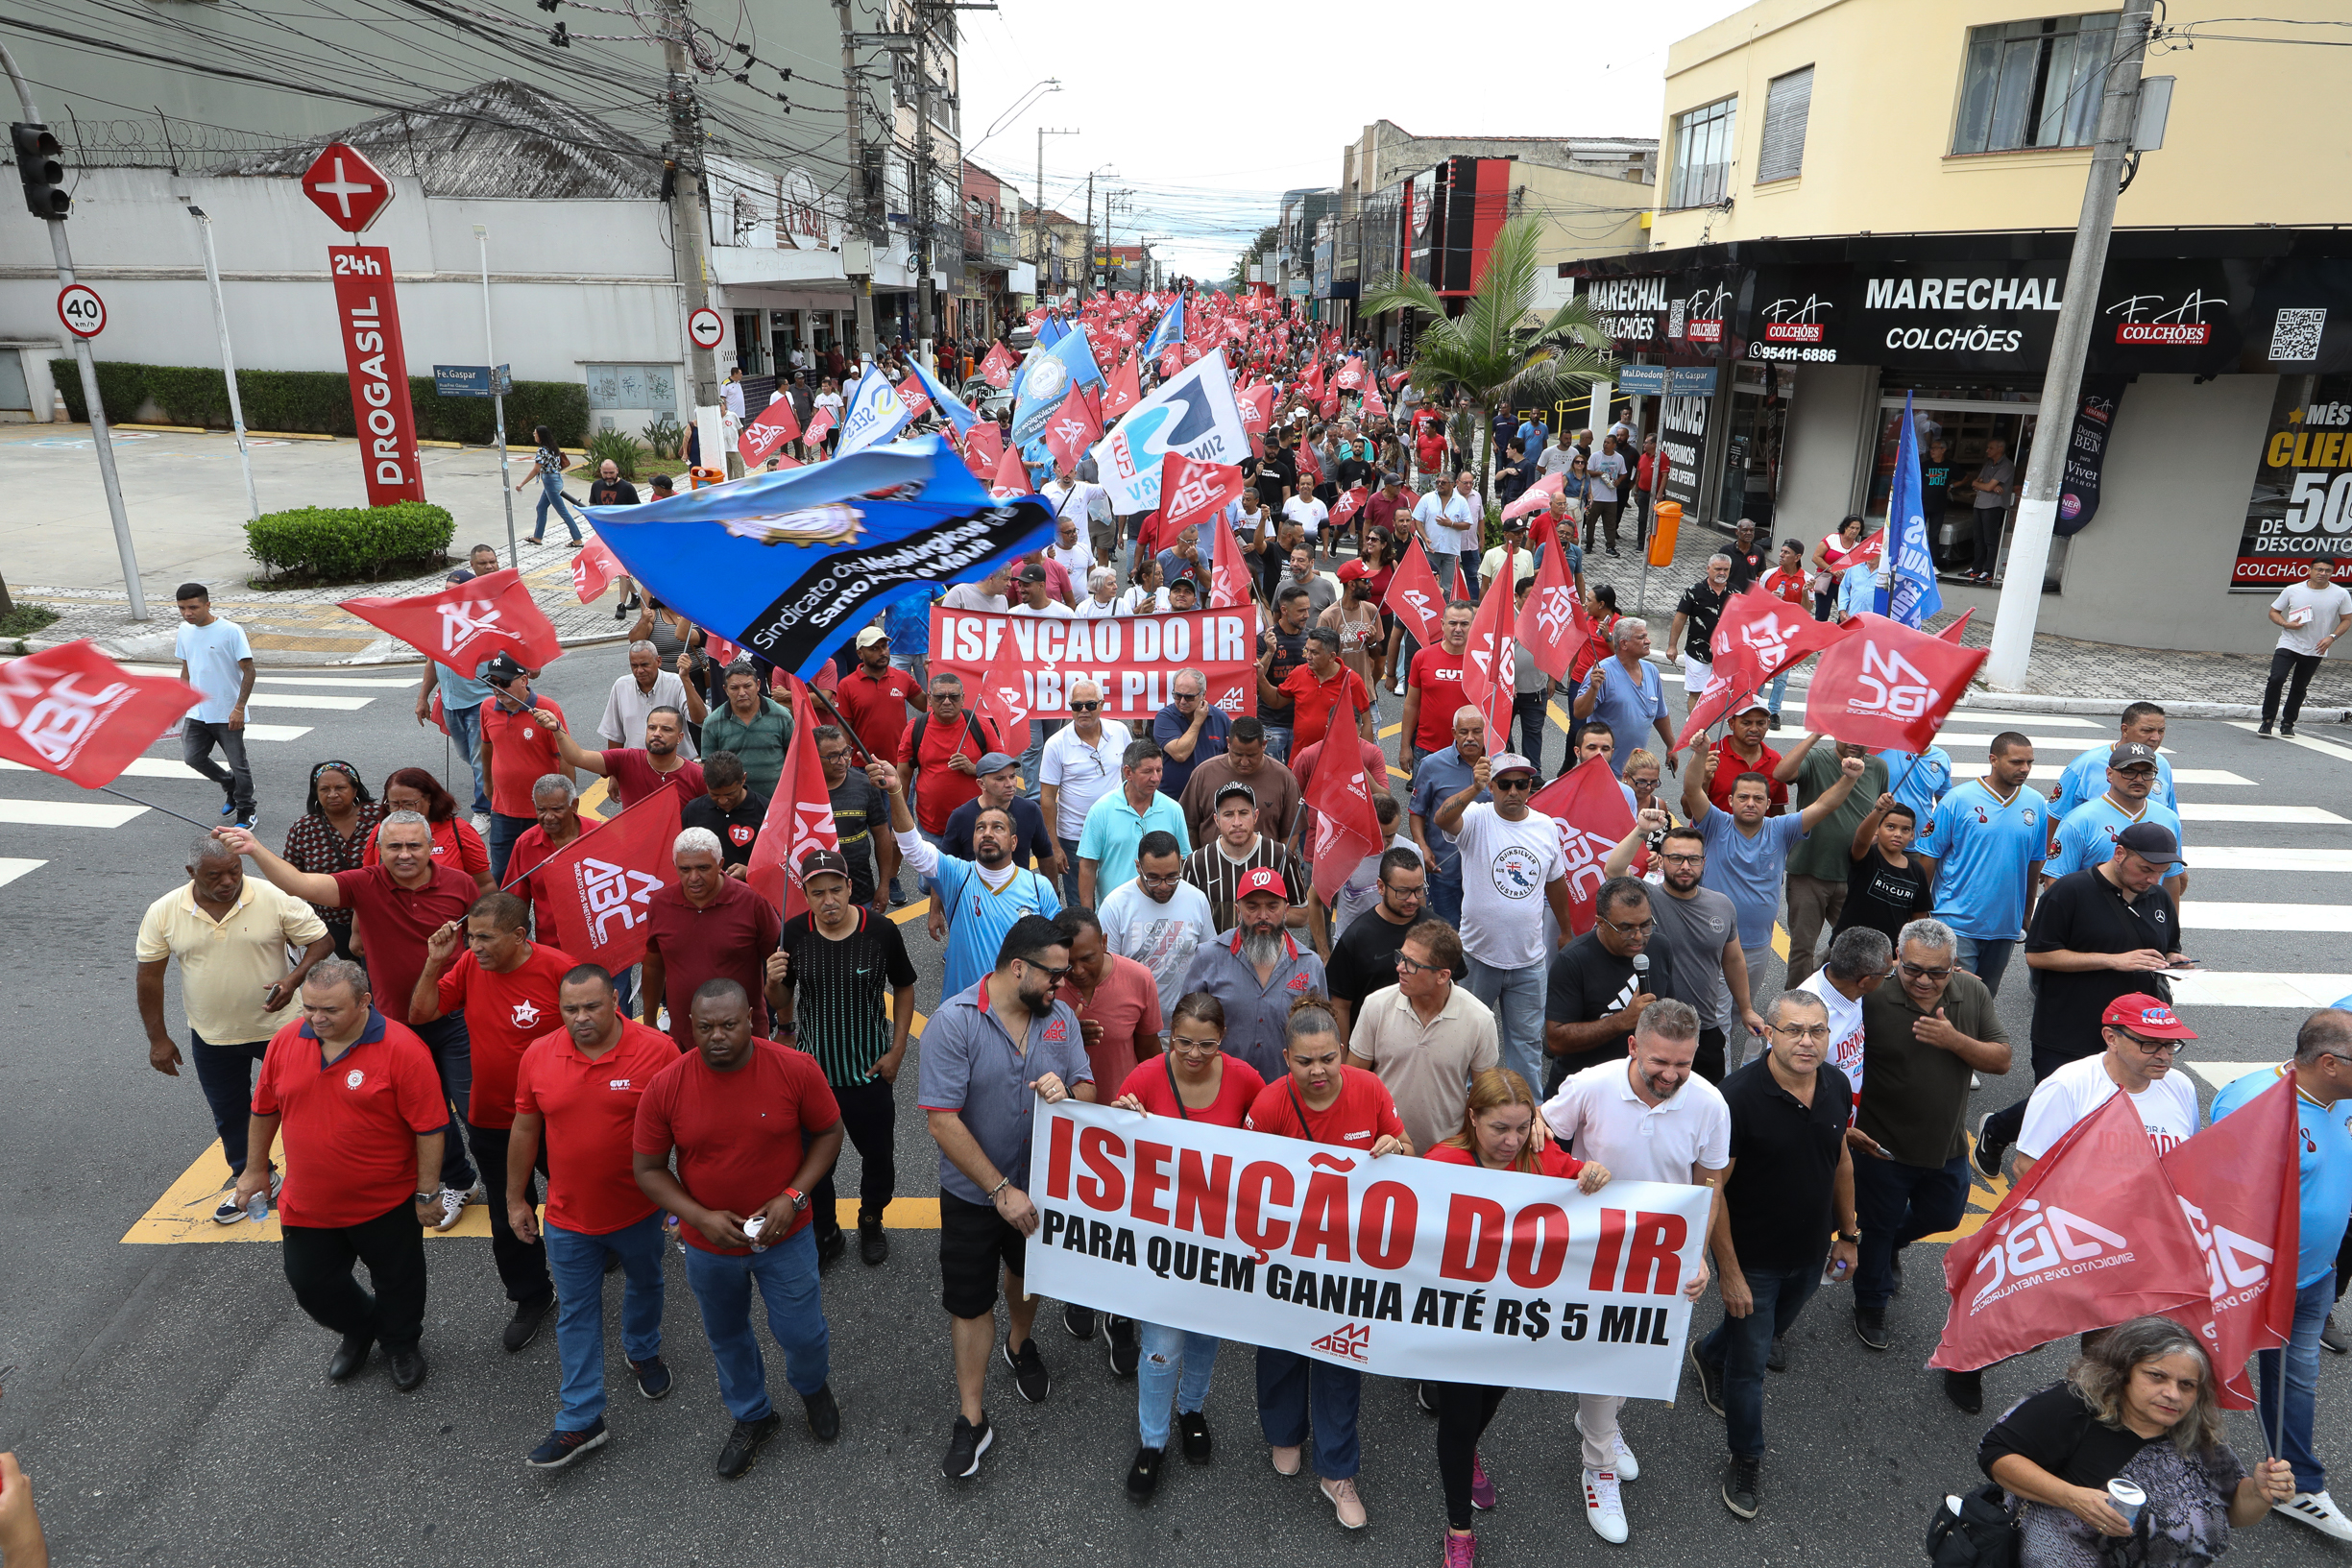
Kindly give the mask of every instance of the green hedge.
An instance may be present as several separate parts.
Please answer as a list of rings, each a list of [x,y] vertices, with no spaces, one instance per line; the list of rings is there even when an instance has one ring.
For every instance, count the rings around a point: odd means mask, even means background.
[[[225,377],[218,369],[100,362],[95,368],[109,419],[128,422],[151,399],[169,423],[227,428],[230,424]],[[248,429],[354,436],[348,374],[340,373],[239,370],[238,388]],[[584,383],[519,381],[505,399],[508,439],[512,444],[529,446],[535,424],[549,424],[560,446],[583,446],[591,425]],[[492,398],[440,398],[430,377],[410,376],[409,387],[420,439],[488,445],[496,432]],[[78,372],[72,360],[52,360],[51,369],[75,422],[88,419]]]
[[[448,509],[423,502],[403,502],[381,508],[305,508],[267,514],[246,524],[249,553],[268,570],[335,581],[368,580],[387,575],[392,568],[414,564],[422,570],[439,564],[453,536],[453,519]]]

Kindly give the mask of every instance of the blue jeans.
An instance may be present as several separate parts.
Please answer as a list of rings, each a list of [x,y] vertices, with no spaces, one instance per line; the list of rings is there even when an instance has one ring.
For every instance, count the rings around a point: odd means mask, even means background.
[[[263,1059],[268,1040],[224,1046],[211,1045],[191,1029],[188,1034],[192,1065],[215,1124],[231,1175],[241,1174],[247,1160],[253,1068]]]
[[[1459,929],[1463,897],[1463,886],[1458,873],[1451,880],[1432,875],[1425,880],[1428,917]]]
[[[1070,838],[1056,838],[1065,857],[1067,868],[1063,879],[1062,897],[1065,908],[1079,907],[1081,903],[1079,896],[1079,840]]]
[[[2279,1433],[2279,1456],[2291,1463],[2297,1491],[2316,1492],[2326,1488],[2325,1470],[2314,1452],[2316,1374],[2320,1334],[2335,1300],[2333,1272],[2296,1290],[2292,1326],[2285,1357],[2285,1420],[2280,1426],[2280,1350],[2258,1351],[2259,1415],[2264,1433]]]
[[[1180,1412],[1198,1412],[1204,1407],[1221,1341],[1213,1335],[1179,1330],[1138,1320],[1136,1324],[1140,1353],[1138,1367],[1138,1425],[1141,1447],[1166,1448],[1170,1434],[1170,1398],[1173,1391]]]
[[[1266,755],[1287,764],[1290,757],[1294,735],[1293,727],[1265,723],[1264,727]]]
[[[1309,1440],[1311,1416],[1314,1472],[1324,1480],[1351,1479],[1360,1467],[1361,1453],[1357,1426],[1362,1376],[1357,1370],[1261,1345],[1256,1358],[1257,1401],[1262,1432],[1271,1447],[1303,1446]]]
[[[488,780],[481,766],[480,736],[480,705],[460,709],[444,708],[444,719],[449,736],[473,771],[474,785],[472,812],[486,815],[489,810]]]
[[[524,832],[538,824],[535,816],[518,816],[493,812],[486,844],[493,881],[503,888],[506,880],[505,872],[514,843]]]
[[[1776,719],[1781,716],[1784,696],[1789,681],[1789,672],[1784,669],[1774,677],[1769,689],[1768,706],[1772,714]]]
[[[686,1272],[713,1349],[723,1403],[737,1420],[760,1420],[771,1413],[764,1360],[751,1320],[751,1299],[755,1284],[766,1306],[769,1331],[786,1353],[788,1384],[805,1399],[826,1386],[829,1370],[829,1332],[821,1302],[812,1225],[805,1225],[786,1241],[760,1253],[722,1256],[690,1244],[686,1252]]]
[[[1883,1309],[1894,1291],[1893,1266],[1901,1249],[1915,1241],[1952,1229],[1962,1218],[1971,1182],[1965,1154],[1939,1168],[1918,1167],[1857,1153],[1854,1160],[1856,1213],[1861,1233],[1855,1288],[1857,1307]]]
[[[476,1176],[456,1121],[467,1107],[472,1083],[470,1038],[462,1013],[446,1016],[431,1023],[410,1025],[433,1058],[446,1103],[453,1108],[450,1120],[440,1129],[445,1139],[441,1171],[442,1186],[462,1194],[473,1188]]]
[[[2005,970],[2018,945],[2017,938],[1986,939],[1956,933],[1955,964],[1978,977],[1989,991],[1997,995]]]
[[[542,1224],[542,1233],[560,1305],[556,1333],[562,1373],[559,1431],[583,1431],[594,1426],[606,1409],[603,1313],[603,1269],[607,1254],[618,1255],[625,1274],[621,1315],[623,1353],[634,1363],[659,1357],[665,1291],[663,1269],[664,1216],[658,1211],[620,1230],[599,1235],[571,1231],[550,1223]]]
[[[1765,1449],[1762,1417],[1765,1365],[1772,1340],[1786,1333],[1820,1284],[1826,1257],[1795,1269],[1743,1269],[1754,1300],[1747,1317],[1726,1316],[1696,1349],[1699,1361],[1721,1377],[1730,1452],[1736,1457],[1760,1459]]]
[[[548,512],[551,507],[557,511],[568,528],[570,540],[576,543],[583,539],[578,516],[572,510],[563,491],[563,482],[560,474],[545,474],[542,479],[542,488],[537,504],[532,540],[536,542],[544,539]]]
[[[1033,803],[1038,799],[1040,787],[1039,776],[1043,747],[1052,735],[1061,727],[1064,721],[1048,719],[1031,719],[1029,744],[1018,760],[1018,767],[1023,780],[1021,794]]]
[[[1486,964],[1475,957],[1467,957],[1468,990],[1494,1014],[1498,1031],[1501,1066],[1521,1075],[1532,1091],[1541,1088],[1544,1059],[1541,1047],[1546,999],[1546,971],[1541,964],[1519,969],[1503,969]]]

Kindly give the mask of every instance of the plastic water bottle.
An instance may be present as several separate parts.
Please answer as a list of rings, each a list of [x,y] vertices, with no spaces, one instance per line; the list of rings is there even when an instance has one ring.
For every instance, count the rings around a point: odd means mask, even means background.
[[[270,1211],[269,1197],[267,1192],[255,1192],[246,1206],[247,1215],[255,1224],[259,1225],[267,1221]]]
[[[743,1222],[740,1228],[751,1241],[751,1251],[756,1254],[762,1253],[766,1249],[760,1239],[765,1225],[765,1218],[762,1216],[755,1216]]]

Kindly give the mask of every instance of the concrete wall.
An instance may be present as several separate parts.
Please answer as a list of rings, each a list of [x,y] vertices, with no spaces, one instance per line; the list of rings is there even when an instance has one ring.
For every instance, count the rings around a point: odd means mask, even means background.
[[[1799,367],[1783,442],[1783,466],[1774,531],[1779,538],[1797,537],[1808,544],[1824,536],[1852,506],[1856,463],[1876,399],[1876,367],[1841,364]]]

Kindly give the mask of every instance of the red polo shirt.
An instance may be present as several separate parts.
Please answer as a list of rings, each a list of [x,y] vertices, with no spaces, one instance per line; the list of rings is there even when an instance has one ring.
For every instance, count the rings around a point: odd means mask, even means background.
[[[1751,763],[1733,750],[1733,738],[1727,735],[1717,741],[1714,748],[1718,760],[1708,789],[1709,800],[1717,808],[1728,812],[1733,786],[1741,774],[1751,772],[1765,774],[1769,782],[1770,809],[1786,808],[1790,797],[1787,784],[1770,777],[1782,760],[1782,755],[1768,746],[1760,746],[1760,760]]]
[[[911,721],[909,703],[921,708],[926,698],[920,684],[908,672],[887,666],[877,678],[861,663],[858,668],[841,677],[833,697],[858,736],[858,741],[879,760],[898,760],[902,739]]]
[[[400,888],[383,864],[332,873],[342,905],[353,910],[376,1005],[396,1023],[409,1023],[409,1001],[425,963],[427,943],[433,931],[452,921],[462,921],[480,892],[473,877],[452,866],[434,861],[429,880],[417,889]]]
[[[665,784],[674,781],[680,784],[680,806],[708,792],[701,762],[690,760],[671,772],[660,772],[651,766],[648,754],[643,748],[621,748],[600,752],[613,798],[619,808],[650,795]]]
[[[548,1172],[546,1221],[576,1234],[606,1235],[644,1219],[657,1209],[635,1182],[632,1152],[638,1107],[656,1077],[680,1059],[667,1035],[623,1018],[620,1038],[611,1049],[591,1061],[561,1027],[533,1041],[519,1063],[510,1113],[542,1116]]]
[[[1450,654],[1442,646],[1425,646],[1415,655],[1408,675],[1408,688],[1418,688],[1420,697],[1413,744],[1424,751],[1440,750],[1454,744],[1454,715],[1466,703],[1462,683],[1467,654]]]
[[[463,1011],[471,1047],[472,1081],[466,1116],[471,1124],[496,1129],[511,1128],[516,1096],[516,1069],[528,1046],[561,1022],[557,1007],[557,983],[578,962],[550,944],[535,943],[516,970],[501,973],[481,968],[471,951],[463,952],[438,981],[438,1001],[445,1014]]]
[[[1293,747],[1297,748],[1321,743],[1336,705],[1346,702],[1359,714],[1371,710],[1371,700],[1362,678],[1345,663],[1337,661],[1331,677],[1318,682],[1308,663],[1294,668],[1279,687],[1293,698]]]
[[[1372,1072],[1344,1066],[1341,1095],[1321,1112],[1308,1108],[1288,1073],[1267,1084],[1251,1105],[1244,1126],[1259,1132],[1345,1147],[1367,1154],[1380,1136],[1403,1137],[1403,1128],[1386,1086]]]
[[[638,1107],[633,1146],[638,1154],[666,1155],[676,1148],[678,1180],[702,1206],[750,1218],[786,1191],[800,1169],[806,1133],[826,1131],[840,1122],[838,1107],[821,1071],[810,1055],[755,1037],[750,1057],[732,1073],[716,1072],[693,1049],[659,1073]],[[748,1249],[715,1246],[693,1224],[680,1224],[679,1233],[688,1244],[709,1252],[741,1256]],[[771,1246],[809,1224],[812,1215],[805,1209],[783,1235],[762,1237]]]
[[[507,866],[508,889],[525,894],[532,902],[535,931],[543,938],[551,937],[554,929],[554,908],[546,880],[537,871],[555,853],[576,841],[577,832],[562,845],[551,844],[543,827],[535,822],[511,844]]]
[[[533,817],[531,790],[538,779],[551,773],[566,771],[556,738],[529,712],[510,712],[502,709],[495,696],[480,707],[481,733],[492,744],[492,810],[499,815]],[[533,694],[531,708],[546,710],[568,724],[562,709],[553,700]]]
[[[287,1177],[279,1200],[281,1222],[298,1227],[343,1228],[373,1220],[410,1201],[418,1187],[417,1138],[438,1131],[449,1118],[431,1055],[414,1033],[372,1007],[358,1042],[329,1065],[310,1023],[299,1019],[279,1027],[267,1046],[252,1101],[254,1115],[281,1117],[280,1140]]]
[[[656,1000],[669,1009],[671,1037],[681,1052],[695,1049],[688,1007],[696,989],[713,978],[730,978],[741,983],[750,999],[754,1029],[764,1028],[769,1016],[764,999],[764,967],[767,954],[777,949],[782,920],[776,908],[740,880],[721,878],[717,894],[709,905],[697,908],[688,903],[680,887],[668,884],[652,893],[648,901],[648,953],[658,950],[664,968],[664,996]]]

